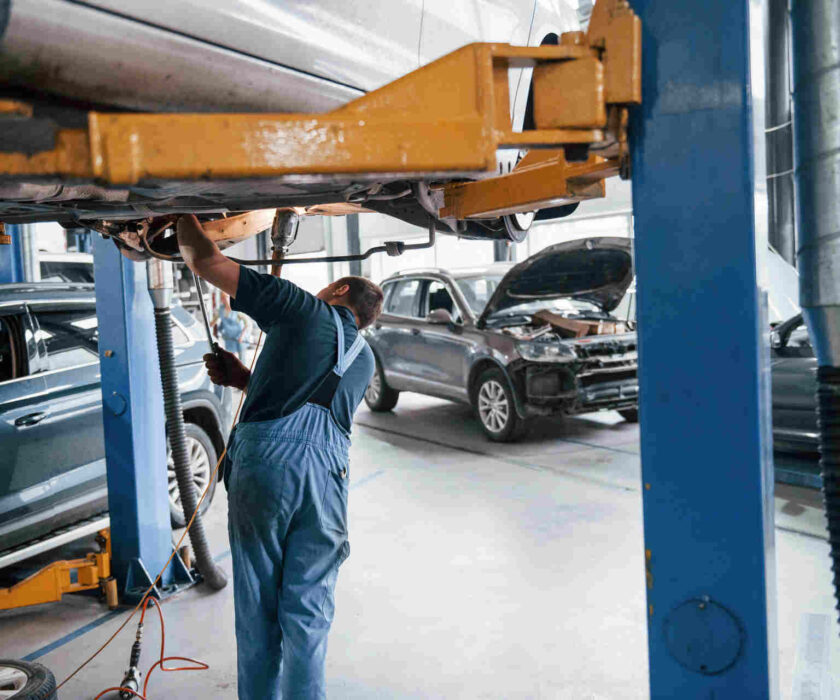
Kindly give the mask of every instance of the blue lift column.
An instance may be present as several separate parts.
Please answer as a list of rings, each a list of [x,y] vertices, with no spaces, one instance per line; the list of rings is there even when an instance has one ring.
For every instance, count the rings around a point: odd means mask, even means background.
[[[770,454],[766,326],[757,282],[753,149],[748,0],[632,0],[643,26],[643,103],[632,117],[633,191],[640,358],[641,439],[651,697],[655,700],[701,698],[759,700],[778,697],[772,465]]]
[[[167,490],[166,454],[163,408],[152,305],[147,289],[145,265],[130,261],[120,254],[112,242],[94,234],[94,255],[103,403],[103,416],[114,571],[121,592],[128,599],[134,598],[148,587],[173,550]],[[176,580],[190,579],[179,557],[175,558],[163,582],[164,588]]]
[[[23,231],[22,227],[17,225],[6,225],[5,232],[10,238],[10,243],[0,246],[0,283],[12,283],[24,281],[23,250],[21,238]]]

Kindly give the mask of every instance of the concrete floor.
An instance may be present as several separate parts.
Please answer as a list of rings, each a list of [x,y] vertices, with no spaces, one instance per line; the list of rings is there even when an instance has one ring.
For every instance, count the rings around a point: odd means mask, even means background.
[[[329,697],[342,699],[415,698],[532,698],[586,700],[647,698],[648,694],[642,530],[637,429],[612,413],[539,423],[524,443],[497,446],[484,440],[468,408],[413,395],[402,395],[395,414],[373,415],[363,407],[358,413],[351,457],[351,555],[338,578],[336,615],[328,660]],[[832,699],[840,661],[826,544],[818,499],[807,491],[786,487],[777,490],[777,545],[780,685],[782,698]],[[157,675],[150,684],[150,697],[235,698],[232,589],[213,594],[197,587],[165,601],[168,653],[195,657],[211,664],[207,672]],[[0,614],[0,657],[37,658],[62,679],[113,632],[123,618],[102,608],[93,598],[76,594],[59,603]],[[133,623],[115,643],[61,690],[62,699],[89,698],[121,679],[134,633]],[[207,527],[221,566],[230,573],[224,498],[219,497],[210,512]],[[147,668],[156,652],[157,632],[154,623],[147,625],[143,664]]]

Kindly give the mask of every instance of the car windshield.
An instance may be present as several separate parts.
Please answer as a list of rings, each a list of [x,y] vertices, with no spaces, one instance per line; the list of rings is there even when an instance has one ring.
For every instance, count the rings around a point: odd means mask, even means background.
[[[493,293],[498,286],[503,276],[499,275],[491,276],[478,275],[474,276],[469,276],[456,279],[456,283],[473,312],[478,316],[483,311]]]

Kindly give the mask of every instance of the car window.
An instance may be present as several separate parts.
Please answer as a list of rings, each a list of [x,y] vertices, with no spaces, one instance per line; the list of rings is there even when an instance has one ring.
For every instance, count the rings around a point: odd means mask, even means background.
[[[19,364],[17,354],[18,345],[14,342],[13,332],[9,320],[4,318],[0,318],[0,383],[17,377],[17,368]]]
[[[407,316],[420,317],[417,301],[418,291],[420,287],[421,280],[405,280],[395,283],[395,288],[392,292],[388,300],[387,313],[403,316]]]
[[[787,346],[790,348],[806,348],[810,350],[812,347],[807,325],[803,322],[791,331],[788,337]]]
[[[472,277],[463,277],[455,280],[469,306],[477,315],[481,314],[502,278],[501,276],[476,276]]]
[[[98,360],[98,323],[95,308],[89,307],[56,311],[35,312],[39,326],[38,339],[45,342],[48,360],[46,369],[53,370],[68,368],[90,363]]]
[[[431,281],[428,287],[425,307],[427,316],[436,309],[444,309],[449,312],[455,322],[461,322],[461,315],[446,285],[439,281]]]
[[[42,282],[87,283],[93,283],[94,279],[93,272],[94,268],[92,263],[57,261],[40,261],[40,277]]]

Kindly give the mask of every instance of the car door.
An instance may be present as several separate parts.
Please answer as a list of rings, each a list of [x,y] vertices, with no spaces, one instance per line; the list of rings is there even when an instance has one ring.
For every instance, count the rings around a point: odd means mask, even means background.
[[[15,309],[5,308],[0,316],[0,444],[2,448],[0,452],[0,551],[12,545],[3,534],[11,520],[22,515],[28,510],[26,502],[19,497],[19,493],[28,483],[25,461],[19,457],[25,445],[26,424],[36,415],[45,390],[45,380],[41,377],[27,375],[29,365],[28,352],[37,352],[34,334],[28,323],[26,308],[22,305]]]
[[[420,309],[420,301],[424,280],[417,278],[404,278],[388,284],[394,288],[388,290],[383,311],[375,325],[373,347],[382,365],[386,380],[392,388],[400,390],[418,390],[417,379],[420,373],[421,353],[418,342],[418,337],[425,325]]]
[[[2,472],[5,477],[0,485],[0,547],[13,545],[106,510],[107,501],[95,306],[92,299],[83,303],[62,302],[33,304],[22,317],[23,330],[31,337],[27,374],[3,384],[2,417],[3,443]]]
[[[53,303],[32,305],[30,311],[35,323],[37,339],[43,342],[46,364],[42,372],[32,375],[44,381],[44,393],[38,404],[33,406],[32,422],[26,429],[25,445],[21,456],[30,465],[27,480],[33,484],[42,483],[78,468],[86,470],[83,475],[77,474],[80,483],[91,480],[104,482],[104,442],[101,411],[100,369],[98,351],[98,323],[93,299],[83,303]]]
[[[469,339],[464,336],[463,329],[464,310],[460,309],[446,282],[439,280],[430,280],[425,283],[422,293],[421,312],[424,317],[424,322],[416,340],[420,349],[418,367],[418,379],[426,384],[427,391],[448,397],[463,398],[467,396],[466,381],[471,345]],[[446,310],[454,321],[450,324],[435,323],[430,320],[431,312],[439,309]]]
[[[800,316],[785,324],[774,333],[773,354],[771,365],[772,391],[772,417],[775,448],[782,451],[815,452],[818,440],[816,390],[817,361],[814,355],[807,329]]]

